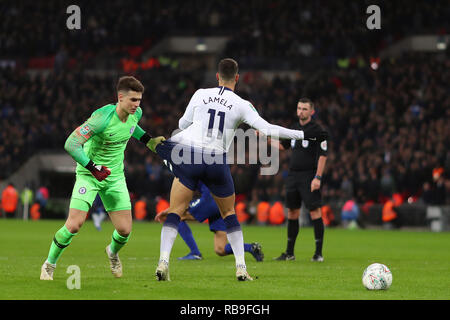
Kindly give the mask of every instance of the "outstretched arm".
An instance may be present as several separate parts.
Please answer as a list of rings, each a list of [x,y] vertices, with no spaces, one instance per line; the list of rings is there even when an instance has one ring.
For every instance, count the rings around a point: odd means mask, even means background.
[[[294,130],[285,128],[281,126],[271,124],[258,115],[251,126],[256,129],[267,135],[274,137],[278,137],[282,139],[293,139],[300,140],[304,139],[304,132],[301,130]]]
[[[277,139],[273,139],[270,137],[268,137],[268,143],[274,146],[280,150],[284,150],[288,149],[284,147],[283,143],[282,143]],[[257,129],[256,131],[256,135],[258,136],[262,134]]]
[[[152,152],[156,152],[156,146],[160,143],[165,140],[165,137],[161,136],[156,137],[154,138],[147,133],[138,125],[137,125],[134,131],[132,136],[146,145]]]
[[[248,106],[242,106],[242,120],[250,126],[254,128],[264,134],[270,136],[274,137],[278,137],[282,139],[293,139],[300,140],[304,139],[304,132],[300,130],[295,130],[289,129],[276,125],[271,124],[265,120],[261,117],[253,106],[250,102]]]

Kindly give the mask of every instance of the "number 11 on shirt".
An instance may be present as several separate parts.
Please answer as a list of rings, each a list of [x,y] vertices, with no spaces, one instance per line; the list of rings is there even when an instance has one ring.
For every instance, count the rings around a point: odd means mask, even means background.
[[[209,109],[208,112],[210,115],[210,117],[208,127],[207,137],[212,137],[212,130],[214,125],[216,110],[214,109]],[[217,139],[221,139],[223,134],[224,123],[225,119],[225,112],[221,111],[220,110],[217,114],[220,119],[219,122],[219,132],[217,138]]]

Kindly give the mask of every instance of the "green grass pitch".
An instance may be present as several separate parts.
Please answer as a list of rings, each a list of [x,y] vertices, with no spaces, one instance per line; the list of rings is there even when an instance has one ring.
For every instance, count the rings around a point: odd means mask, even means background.
[[[65,221],[27,221],[0,219],[0,300],[42,299],[51,300],[123,300],[132,299],[145,300],[368,300],[450,300],[450,233],[439,233],[412,231],[396,231],[325,229],[324,263],[310,262],[314,247],[313,228],[301,228],[297,241],[294,261],[273,261],[286,247],[286,227],[243,226],[245,242],[261,242],[265,256],[265,262],[256,262],[250,254],[246,253],[246,261],[250,275],[259,278],[252,282],[238,282],[235,278],[234,256],[217,257],[213,250],[213,236],[206,224],[190,223],[192,230],[204,257],[203,261],[179,261],[175,258],[187,254],[188,248],[179,236],[175,242],[171,257],[170,272],[172,282],[156,282],[154,274],[159,254],[161,224],[148,222],[134,223],[132,236],[128,244],[120,253],[124,271],[123,278],[117,279],[111,275],[104,249],[109,242],[113,229],[109,221],[104,222],[102,231],[97,231],[91,221],[87,221],[58,262],[53,281],[39,281],[40,268],[46,257],[53,235]],[[368,291],[362,286],[361,278],[364,268],[374,262],[386,264],[393,272],[393,283],[390,289],[385,291]],[[81,289],[68,290],[66,283],[70,275],[66,271],[70,265],[78,265],[81,271]]]

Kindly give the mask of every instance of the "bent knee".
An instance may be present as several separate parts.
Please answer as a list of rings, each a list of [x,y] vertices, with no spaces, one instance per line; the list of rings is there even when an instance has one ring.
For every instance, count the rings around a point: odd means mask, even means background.
[[[78,233],[82,226],[84,222],[84,221],[72,219],[68,220],[67,220],[65,224],[66,227],[69,232],[75,234],[73,233]]]
[[[314,220],[318,219],[322,217],[321,210],[322,209],[318,208],[314,210],[312,210],[310,211],[310,215],[312,220]]]
[[[80,225],[75,225],[71,224],[67,225],[66,223],[66,227],[69,232],[73,234],[78,233],[81,228],[82,224]]]
[[[230,210],[225,210],[225,211],[221,213],[222,217],[222,219],[226,219],[225,218],[234,214],[235,214],[235,210],[233,209],[228,209]]]
[[[124,237],[128,237],[131,233],[131,227],[119,227],[121,228],[116,228],[116,230],[119,234],[120,236]]]
[[[292,220],[294,219],[298,219],[300,215],[300,209],[288,209],[288,219]]]
[[[224,256],[226,255],[225,248],[222,246],[217,246],[216,248],[215,246],[215,250],[214,248],[216,254],[219,256]]]

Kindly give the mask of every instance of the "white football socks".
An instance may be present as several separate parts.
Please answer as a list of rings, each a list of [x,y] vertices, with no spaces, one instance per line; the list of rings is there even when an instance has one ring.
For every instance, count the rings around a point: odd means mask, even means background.
[[[237,230],[230,233],[227,232],[227,238],[230,244],[234,254],[236,262],[236,266],[246,267],[245,260],[244,255],[245,257],[244,245],[243,234],[242,230]]]
[[[171,226],[163,226],[162,229],[161,234],[160,255],[160,261],[165,260],[168,264],[170,256],[170,255],[173,245],[178,233],[177,229],[176,229]]]

